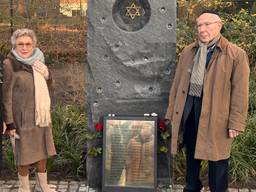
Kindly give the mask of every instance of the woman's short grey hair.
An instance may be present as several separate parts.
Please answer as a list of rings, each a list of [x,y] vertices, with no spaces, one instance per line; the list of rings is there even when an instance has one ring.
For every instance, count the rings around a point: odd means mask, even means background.
[[[37,39],[35,34],[33,30],[25,28],[21,28],[23,29],[17,29],[13,34],[11,37],[11,43],[13,48],[15,48],[16,44],[16,40],[20,37],[25,36],[29,36],[32,40],[34,45],[38,44],[37,43]]]

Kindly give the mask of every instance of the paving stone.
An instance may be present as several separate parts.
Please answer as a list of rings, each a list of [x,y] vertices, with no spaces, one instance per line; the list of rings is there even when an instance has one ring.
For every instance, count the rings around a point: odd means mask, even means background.
[[[68,185],[66,185],[60,184],[59,186],[58,184],[58,189],[68,189]]]
[[[86,183],[85,182],[79,182],[80,186],[84,186],[82,187],[86,186]]]
[[[80,184],[80,187],[86,187],[85,183],[81,183],[83,184]]]
[[[238,189],[236,188],[229,188],[228,192],[238,192]]]
[[[11,188],[13,185],[4,184],[0,187],[7,189],[7,188]]]
[[[4,180],[0,180],[0,185],[4,184],[6,182]]]
[[[19,181],[15,180],[10,180],[6,181],[7,186],[8,185],[12,185],[17,183]]]
[[[58,181],[49,181],[50,184],[54,184],[57,185],[58,183]]]
[[[168,189],[167,187],[163,189],[160,190],[163,192],[173,192],[173,187],[172,189],[170,185]]]
[[[68,182],[66,181],[60,181],[59,184],[62,185],[68,185]]]
[[[166,188],[162,187],[158,190],[161,192],[171,192],[180,191],[181,190],[182,192],[183,188],[179,187],[179,186],[175,188],[174,187],[173,185],[170,185],[169,188]]]
[[[56,189],[57,187],[57,185],[56,184],[52,184],[48,183],[49,187],[53,189]]]
[[[173,185],[173,189],[183,189],[183,186],[181,185]]]
[[[0,192],[9,192],[11,190],[7,189],[1,189],[2,191]]]
[[[69,185],[78,185],[79,182],[75,181],[71,181],[70,180]]]
[[[18,182],[12,186],[18,188],[19,187],[19,183]]]
[[[78,189],[78,185],[73,185],[69,186],[69,189],[73,191]]]
[[[66,189],[59,189],[56,191],[61,192],[68,192],[68,190]]]
[[[36,180],[30,180],[30,184],[32,185],[36,184]]]
[[[174,187],[173,191],[176,192],[183,192],[183,189],[178,189],[180,188],[175,189]]]
[[[239,189],[239,192],[249,192],[249,189],[243,188],[245,189]]]
[[[210,192],[209,187],[202,187],[204,188],[200,191],[205,192]]]
[[[87,185],[88,191],[89,192],[97,192],[97,189],[91,188],[90,189]],[[80,191],[79,190],[79,192],[80,192]],[[86,192],[87,192],[87,191],[86,190]]]
[[[69,189],[69,192],[77,192],[77,189]]]
[[[256,189],[251,189],[251,191],[249,192],[256,192]]]
[[[80,192],[87,192],[87,187],[85,186],[80,186],[78,190]],[[92,190],[88,190],[91,192],[95,192],[93,190],[91,191]]]

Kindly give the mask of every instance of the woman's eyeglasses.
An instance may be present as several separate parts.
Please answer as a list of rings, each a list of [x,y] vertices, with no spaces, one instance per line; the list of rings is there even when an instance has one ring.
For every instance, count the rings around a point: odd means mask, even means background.
[[[30,49],[32,48],[33,44],[29,43],[18,43],[16,46],[19,48],[23,48],[24,47]]]

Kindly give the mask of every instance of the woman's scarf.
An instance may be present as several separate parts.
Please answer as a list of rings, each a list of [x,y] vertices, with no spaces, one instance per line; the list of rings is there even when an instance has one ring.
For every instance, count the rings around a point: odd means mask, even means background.
[[[35,115],[36,125],[40,127],[49,127],[51,123],[50,106],[50,99],[48,87],[45,79],[43,75],[36,70],[34,69],[33,64],[36,60],[38,60],[44,64],[45,63],[44,56],[42,52],[39,48],[35,48],[31,57],[25,59],[20,57],[17,53],[15,49],[12,49],[12,53],[17,60],[25,64],[33,66],[32,67],[34,76],[35,96]]]
[[[220,39],[221,35],[219,35],[213,39],[208,45],[204,44],[203,43],[199,41],[199,47],[193,60],[194,64],[193,63],[193,68],[190,80],[190,84],[189,95],[199,97],[201,97],[201,95],[203,87],[204,78],[206,61],[207,57],[207,48],[211,47]]]
[[[39,48],[35,48],[33,51],[32,55],[28,58],[23,58],[19,56],[14,48],[13,47],[11,51],[15,58],[19,61],[25,64],[30,65],[32,66],[35,61],[38,60],[43,63],[45,63],[44,56],[42,52]]]

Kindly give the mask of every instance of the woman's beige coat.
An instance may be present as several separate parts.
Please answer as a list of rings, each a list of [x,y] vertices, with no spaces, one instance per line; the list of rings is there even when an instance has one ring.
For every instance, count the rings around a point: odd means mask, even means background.
[[[230,158],[232,139],[228,137],[228,128],[240,131],[244,131],[246,122],[248,106],[249,78],[249,63],[247,55],[244,50],[229,42],[222,36],[215,49],[206,71],[204,79],[202,107],[197,136],[195,154],[195,158],[215,161]],[[169,103],[166,115],[166,118],[170,120],[172,125],[172,137],[171,152],[175,154],[181,142],[182,134],[180,130],[181,120],[188,91],[193,62],[193,58],[198,47],[197,43],[192,43],[182,51],[176,71],[169,97]]]
[[[14,123],[16,128],[16,132],[20,137],[20,139],[16,139],[15,152],[15,158],[18,165],[26,165],[31,164],[43,159],[47,159],[48,156],[56,154],[56,153],[53,141],[52,131],[51,127],[46,127],[42,128],[35,125],[35,89],[34,84],[32,67],[28,65],[23,64],[18,61],[10,54],[9,54],[3,65],[3,96],[4,116],[4,120],[6,124]]]

